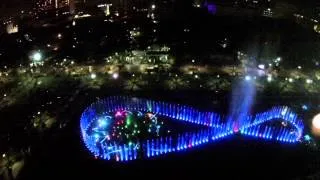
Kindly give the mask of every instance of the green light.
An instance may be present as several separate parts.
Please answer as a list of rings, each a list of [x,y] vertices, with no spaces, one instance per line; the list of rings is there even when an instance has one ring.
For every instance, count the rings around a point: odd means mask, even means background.
[[[33,54],[32,59],[35,61],[41,61],[42,59],[42,54],[39,52],[37,52]]]
[[[132,124],[131,123],[131,119],[130,116],[127,116],[126,123],[128,125]]]

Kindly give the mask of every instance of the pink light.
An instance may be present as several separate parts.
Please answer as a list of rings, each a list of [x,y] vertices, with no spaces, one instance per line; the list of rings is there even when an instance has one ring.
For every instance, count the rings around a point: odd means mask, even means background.
[[[236,133],[240,132],[239,131],[239,126],[238,122],[236,122],[233,128],[233,131]]]
[[[117,117],[122,116],[122,115],[121,111],[117,111],[115,115]]]
[[[152,118],[153,116],[153,114],[151,113],[147,113],[148,118]]]

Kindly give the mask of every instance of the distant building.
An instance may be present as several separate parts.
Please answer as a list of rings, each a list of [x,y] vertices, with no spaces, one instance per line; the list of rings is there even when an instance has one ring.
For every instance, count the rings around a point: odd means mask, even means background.
[[[315,32],[320,33],[320,25],[316,24],[315,26],[314,24],[314,30]]]
[[[57,9],[62,8],[69,7],[70,11],[71,15],[72,14],[75,12],[75,3],[76,3],[80,0],[76,1],[78,0],[38,0],[36,3],[36,8],[40,10],[46,10]]]
[[[14,23],[9,23],[8,25],[7,23],[6,30],[8,34],[12,34],[17,33],[19,29],[17,24],[16,26]]]
[[[99,8],[104,12],[105,16],[109,16],[111,13],[110,9],[112,6],[112,4],[107,4],[103,3],[105,4],[98,4],[97,7]]]
[[[170,58],[170,48],[166,46],[160,46],[162,47],[155,45],[147,47],[147,50],[134,50],[120,54],[122,55],[117,54],[113,57],[107,57],[106,59],[108,63],[115,64],[119,63],[130,64],[140,65],[145,64],[156,65],[165,64],[172,65],[174,62],[172,58]]]
[[[272,12],[271,8],[267,8],[263,10],[263,14],[262,15],[266,17],[273,17],[273,10]]]
[[[38,0],[36,3],[36,7],[41,9],[46,10],[56,8],[56,9],[59,8],[66,6],[68,6],[70,2],[68,1],[70,0]]]
[[[148,4],[152,2],[153,1],[143,0],[109,0],[109,3],[112,4],[113,8],[120,11],[130,11],[136,9],[145,8],[149,5]]]

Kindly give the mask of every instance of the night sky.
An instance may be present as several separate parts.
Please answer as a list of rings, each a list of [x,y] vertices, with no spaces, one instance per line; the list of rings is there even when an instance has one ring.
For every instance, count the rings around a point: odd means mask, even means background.
[[[27,9],[32,7],[35,1],[36,0],[0,0],[0,15],[1,17],[5,15],[10,15],[20,10],[25,8]]]

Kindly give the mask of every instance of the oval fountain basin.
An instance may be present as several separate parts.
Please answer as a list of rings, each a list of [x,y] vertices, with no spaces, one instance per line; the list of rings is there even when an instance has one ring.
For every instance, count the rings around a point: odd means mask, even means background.
[[[295,143],[299,141],[302,136],[304,126],[301,119],[292,111],[287,106],[274,107],[268,111],[248,116],[241,120],[230,120],[224,119],[222,115],[214,112],[204,112],[189,106],[145,99],[119,96],[113,96],[97,101],[86,108],[82,114],[80,121],[81,134],[85,145],[90,152],[96,157],[108,160],[123,161],[128,161],[138,159],[145,159],[170,153],[184,151],[203,144],[210,143],[234,134],[238,134],[277,141],[285,143]]]

